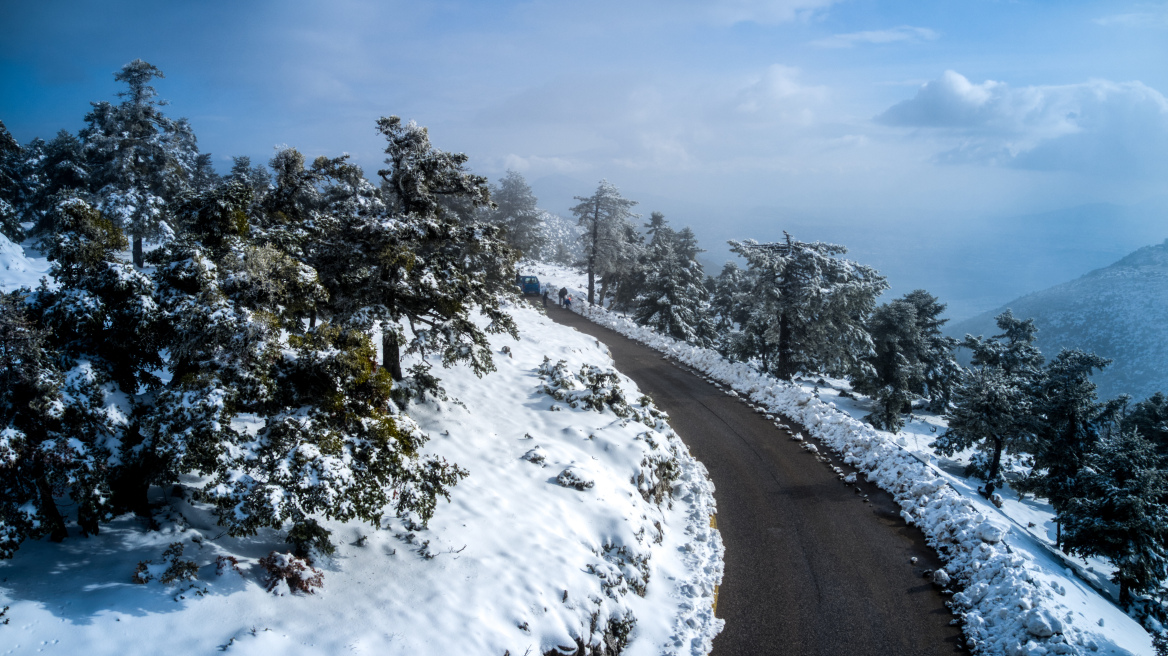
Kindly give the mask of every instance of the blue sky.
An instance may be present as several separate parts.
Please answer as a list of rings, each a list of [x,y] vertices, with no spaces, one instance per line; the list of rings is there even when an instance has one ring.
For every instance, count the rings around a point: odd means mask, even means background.
[[[439,147],[469,153],[472,168],[497,180],[508,167],[523,172],[551,211],[565,212],[573,194],[588,194],[602,177],[615,183],[645,211],[662,210],[677,223],[692,225],[715,260],[725,259],[724,238],[774,239],[786,228],[803,238],[840,240],[883,270],[897,273],[893,291],[928,285],[933,277],[906,252],[940,235],[958,241],[1007,217],[1038,216],[1095,204],[1119,205],[1147,218],[1125,222],[1116,251],[1168,238],[1168,222],[1147,207],[1162,208],[1168,184],[1168,4],[1133,2],[774,0],[527,2],[351,0],[336,2],[1,1],[0,118],[20,141],[80,128],[90,101],[115,99],[114,72],[133,58],[147,59],[167,74],[156,85],[170,115],[190,118],[204,150],[225,169],[234,154],[266,162],[279,144],[295,146],[310,156],[348,153],[372,175],[383,159],[374,126],[377,116],[395,114],[426,124]],[[1113,260],[1110,250],[1089,251],[1064,267],[1019,277],[996,295],[1030,290]],[[1080,211],[1047,221],[1070,232],[1092,219]],[[986,295],[977,302],[953,299],[971,312],[993,301]]]

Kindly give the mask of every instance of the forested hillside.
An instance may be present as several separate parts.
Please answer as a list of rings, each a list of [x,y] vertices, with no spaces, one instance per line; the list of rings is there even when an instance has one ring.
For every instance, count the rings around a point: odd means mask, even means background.
[[[1168,242],[1160,244],[1139,249],[1109,266],[1091,272],[1075,280],[1018,298],[1003,307],[951,326],[946,332],[957,337],[967,334],[988,335],[996,332],[994,318],[1008,307],[1016,316],[1033,318],[1038,328],[1037,345],[1050,358],[1064,348],[1079,348],[1113,360],[1112,365],[1093,377],[1103,398],[1126,393],[1138,400],[1168,388]]]

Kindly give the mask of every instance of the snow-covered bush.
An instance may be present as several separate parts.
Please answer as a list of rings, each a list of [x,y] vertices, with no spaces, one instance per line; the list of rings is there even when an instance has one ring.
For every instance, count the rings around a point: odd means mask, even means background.
[[[275,592],[281,583],[286,584],[288,589],[293,592],[302,592],[306,594],[312,594],[315,588],[323,587],[323,573],[313,567],[310,562],[289,553],[281,553],[273,551],[267,556],[260,559],[259,564],[268,574],[266,589],[270,592]]]
[[[191,560],[182,558],[185,546],[180,542],[173,542],[165,549],[162,555],[162,562],[144,561],[139,562],[132,578],[133,583],[143,584],[156,580],[164,584],[193,580],[198,578],[198,566]]]
[[[592,488],[596,485],[594,481],[578,468],[569,467],[563,470],[557,477],[557,483],[563,487],[572,488],[581,491]]]

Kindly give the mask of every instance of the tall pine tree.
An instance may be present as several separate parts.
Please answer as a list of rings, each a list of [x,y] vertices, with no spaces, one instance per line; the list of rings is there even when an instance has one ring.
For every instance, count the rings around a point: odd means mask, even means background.
[[[1049,499],[1057,516],[1056,546],[1060,546],[1062,515],[1069,501],[1081,492],[1081,473],[1088,455],[1095,450],[1105,419],[1119,410],[1117,404],[1101,404],[1096,401],[1096,385],[1089,379],[1093,373],[1106,367],[1111,362],[1095,354],[1073,349],[1061,351],[1047,366],[1043,375],[1037,379],[1031,390],[1031,425],[1034,432],[1033,465],[1030,473],[1016,484],[1019,491],[1030,492]]]
[[[750,337],[750,355],[760,358],[765,369],[785,380],[790,380],[799,372],[819,372],[843,376],[853,370],[873,346],[864,324],[875,306],[875,300],[887,287],[885,279],[873,268],[839,257],[847,252],[846,247],[820,242],[800,242],[785,233],[784,242],[762,244],[749,240],[743,242],[731,241],[731,250],[745,257],[754,275],[753,298],[744,330]]]
[[[973,350],[972,370],[967,373],[954,393],[953,406],[946,415],[949,427],[945,434],[931,444],[940,454],[949,455],[977,446],[978,451],[967,467],[967,472],[986,481],[985,494],[991,496],[995,488],[1002,483],[1002,458],[1008,452],[1027,452],[1033,449],[1032,428],[1030,418],[1033,411],[1031,389],[1041,377],[1042,355],[1034,344],[1037,329],[1032,319],[1019,320],[1008,310],[996,318],[998,327],[1004,332],[989,339],[967,335],[962,346]]]
[[[687,227],[678,233],[671,229],[661,213],[653,212],[649,227],[652,236],[645,259],[643,276],[639,282],[633,315],[635,321],[668,336],[704,347],[711,347],[716,336],[708,309],[709,293],[704,284],[706,277],[696,257],[700,251],[693,233]]]
[[[630,241],[636,233],[630,220],[638,216],[630,211],[636,202],[623,197],[617,188],[606,180],[602,180],[593,194],[588,197],[577,196],[574,200],[581,201],[571,209],[583,231],[581,238],[584,249],[584,264],[588,279],[588,304],[596,304],[596,278],[617,274],[636,259],[635,244]]]
[[[497,186],[492,189],[491,196],[497,208],[488,212],[491,222],[503,227],[503,239],[523,257],[537,257],[547,240],[543,233],[542,213],[537,207],[537,200],[529,185],[520,173],[508,170]]]
[[[1152,444],[1134,431],[1126,431],[1101,440],[1096,450],[1086,457],[1076,495],[1068,500],[1062,513],[1064,545],[1068,552],[1084,556],[1102,556],[1117,568],[1110,579],[1119,585],[1119,603],[1126,608],[1131,603],[1133,594],[1144,594],[1158,591],[1162,580],[1168,576],[1168,472]]]
[[[190,164],[194,141],[182,134],[183,126],[166,117],[160,109],[165,103],[156,98],[157,92],[149,82],[164,75],[157,67],[138,59],[124,66],[114,77],[127,85],[127,90],[118,94],[125,100],[117,106],[105,101],[93,103],[93,109],[85,118],[87,126],[81,133],[88,159],[94,168],[92,185],[101,199],[100,206],[104,215],[115,221],[132,237],[134,265],[143,266],[143,238],[156,236],[164,219],[169,200],[190,186]]]

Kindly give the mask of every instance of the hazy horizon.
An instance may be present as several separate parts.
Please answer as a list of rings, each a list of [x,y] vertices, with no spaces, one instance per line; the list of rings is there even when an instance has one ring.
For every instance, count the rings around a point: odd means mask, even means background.
[[[372,178],[383,160],[375,120],[391,113],[427,126],[436,146],[469,154],[471,169],[496,180],[512,168],[530,181],[545,208],[564,215],[573,195],[588,195],[602,177],[611,181],[645,213],[661,210],[677,225],[691,225],[716,265],[725,259],[727,238],[777,239],[785,229],[802,238],[842,242],[856,258],[886,271],[896,293],[924,286],[950,304],[951,317],[964,318],[1025,292],[1062,282],[1168,236],[1164,215],[1168,149],[1168,4],[1137,2],[735,0],[624,3],[474,2],[413,3],[354,0],[324,6],[306,2],[211,2],[194,5],[125,1],[5,3],[0,13],[9,28],[0,48],[0,117],[20,142],[80,129],[91,101],[117,101],[113,73],[135,57],[151,62],[167,75],[154,83],[170,117],[188,117],[203,149],[223,172],[237,154],[265,163],[280,145],[294,146],[310,157],[348,153]]]

